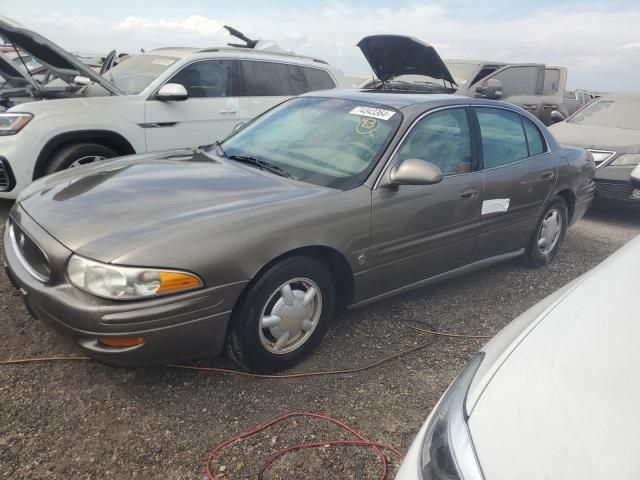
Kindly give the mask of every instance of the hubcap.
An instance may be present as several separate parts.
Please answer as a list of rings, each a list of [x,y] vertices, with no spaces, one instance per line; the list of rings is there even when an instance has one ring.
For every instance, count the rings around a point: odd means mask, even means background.
[[[551,209],[544,217],[540,230],[538,240],[538,247],[540,252],[545,255],[552,251],[556,246],[559,240],[562,229],[562,215],[559,209]]]
[[[310,338],[318,323],[322,312],[322,297],[320,289],[312,280],[305,278],[295,278],[283,284],[272,294],[261,312],[259,330],[259,334],[262,344],[269,352],[277,354],[285,354],[297,350]]]
[[[104,160],[107,158],[103,156],[94,155],[90,155],[92,156],[88,156],[82,157],[74,161],[68,168],[73,168],[93,163]]]

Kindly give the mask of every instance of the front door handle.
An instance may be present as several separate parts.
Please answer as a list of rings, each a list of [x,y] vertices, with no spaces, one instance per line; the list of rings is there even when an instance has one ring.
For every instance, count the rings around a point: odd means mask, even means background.
[[[541,177],[544,179],[549,179],[553,178],[555,174],[554,171],[550,170],[545,172],[544,172]]]
[[[230,108],[232,109],[226,109],[220,110],[220,113],[223,114],[233,114],[238,112],[236,111],[238,110]]]
[[[556,110],[558,109],[558,105],[556,104],[546,104],[543,106],[544,110]]]
[[[534,104],[524,104],[523,107],[524,109],[529,110],[536,110],[538,109],[538,105]]]
[[[477,189],[473,188],[469,188],[462,191],[460,197],[464,199],[469,200],[477,199],[479,196],[479,192]]]

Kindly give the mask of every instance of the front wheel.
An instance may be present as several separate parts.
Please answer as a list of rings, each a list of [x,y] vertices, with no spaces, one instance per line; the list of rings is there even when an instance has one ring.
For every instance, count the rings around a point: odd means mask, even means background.
[[[93,163],[115,157],[119,154],[109,148],[99,144],[89,143],[72,144],[62,148],[53,155],[46,168],[46,173],[48,174]]]
[[[234,310],[227,345],[227,351],[234,360],[249,370],[261,372],[275,372],[294,366],[311,353],[319,344],[327,329],[335,310],[336,298],[333,278],[325,266],[313,258],[301,256],[294,256],[277,263],[266,270],[248,290]]]
[[[556,256],[564,240],[568,223],[568,209],[566,201],[560,197],[555,197],[551,203],[546,207],[540,219],[526,252],[526,262],[531,266],[538,268],[548,265]]]

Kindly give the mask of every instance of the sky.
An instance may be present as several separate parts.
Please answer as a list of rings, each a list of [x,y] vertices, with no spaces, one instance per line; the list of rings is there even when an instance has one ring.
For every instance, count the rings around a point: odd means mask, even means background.
[[[70,51],[85,53],[105,53],[113,49],[124,52],[134,52],[167,46],[218,46],[231,40],[222,29],[222,25],[230,25],[251,37],[274,41],[287,50],[324,59],[347,74],[369,74],[370,70],[356,44],[363,36],[384,33],[411,35],[435,46],[442,58],[464,58],[567,66],[569,70],[569,87],[603,91],[627,91],[640,89],[640,2],[623,0],[564,1],[538,0],[449,0],[426,1],[398,0],[355,2],[336,0],[241,0],[237,1],[157,0],[150,2],[114,0],[103,2],[71,0],[0,0],[0,15],[7,16],[36,31]]]

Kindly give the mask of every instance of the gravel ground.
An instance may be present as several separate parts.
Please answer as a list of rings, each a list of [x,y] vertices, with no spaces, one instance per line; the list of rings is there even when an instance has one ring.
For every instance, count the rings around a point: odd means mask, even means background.
[[[403,323],[462,333],[494,334],[508,322],[553,291],[588,270],[640,232],[639,214],[593,211],[570,230],[560,255],[550,267],[532,271],[515,260],[348,313],[336,320],[318,352],[294,371],[325,370],[363,365],[392,352],[427,342],[429,347],[360,374],[292,379],[254,379],[231,375],[192,372],[170,368],[118,369],[91,362],[0,366],[0,478],[60,479],[203,478],[206,456],[219,441],[294,410],[322,413],[345,421],[373,440],[394,445],[405,452],[427,414],[468,357],[482,346],[482,340],[433,337],[410,330]],[[224,450],[221,460],[213,464],[214,471],[225,473],[224,479],[255,478],[261,463],[277,449],[300,442],[351,438],[333,426],[298,417]],[[81,353],[28,315],[4,274],[0,272],[0,359]],[[334,447],[293,453],[276,462],[265,478],[315,478],[377,478],[379,463],[372,451],[361,448]],[[11,204],[0,201],[0,232]],[[228,360],[215,359],[198,365],[234,367]]]

